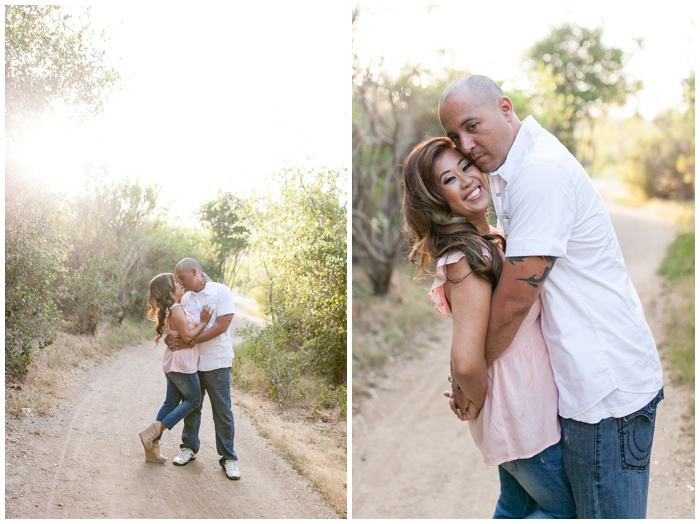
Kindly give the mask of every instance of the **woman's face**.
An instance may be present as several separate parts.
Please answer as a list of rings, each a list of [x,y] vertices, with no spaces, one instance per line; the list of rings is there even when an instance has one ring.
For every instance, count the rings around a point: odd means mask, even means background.
[[[175,288],[173,293],[174,299],[175,297],[176,302],[180,302],[180,300],[184,293],[184,289],[182,285],[178,282],[175,282]]]
[[[489,193],[485,178],[482,172],[456,149],[448,149],[438,157],[433,166],[433,175],[438,194],[444,198],[453,213],[464,217],[471,221],[484,217],[490,202]]]

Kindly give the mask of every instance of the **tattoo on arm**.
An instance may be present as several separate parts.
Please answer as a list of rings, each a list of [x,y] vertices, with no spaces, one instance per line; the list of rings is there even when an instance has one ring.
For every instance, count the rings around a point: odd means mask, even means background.
[[[535,288],[539,287],[539,284],[544,283],[552,269],[556,261],[556,257],[548,256],[540,256],[539,258],[549,263],[549,266],[544,269],[541,276],[535,274],[529,277],[523,278],[518,278],[517,280],[523,281]],[[509,263],[514,266],[517,263],[523,262],[525,257],[508,257]]]

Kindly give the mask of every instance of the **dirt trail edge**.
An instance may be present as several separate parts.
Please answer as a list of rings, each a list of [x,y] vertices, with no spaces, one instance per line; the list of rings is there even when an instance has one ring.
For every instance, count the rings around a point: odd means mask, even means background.
[[[178,452],[182,422],[162,437],[161,451],[169,459],[164,465],[146,463],[138,434],[155,416],[164,398],[166,385],[160,364],[164,346],[147,343],[119,351],[98,367],[77,378],[68,400],[61,402],[53,418],[28,416],[6,428],[5,444],[6,470],[6,518],[339,518],[312,486],[272,449],[243,416],[232,397],[236,431],[235,444],[242,476],[239,481],[228,480],[218,462],[210,403],[205,399],[200,434],[201,448],[195,460],[183,467],[173,466],[172,459]],[[257,319],[246,314],[244,297],[236,297],[237,312],[232,323],[233,330]]]
[[[435,314],[435,341],[418,348],[419,356],[398,360],[387,367],[387,377],[378,384],[372,399],[363,401],[359,413],[353,415],[352,518],[491,518],[499,492],[497,469],[485,465],[469,434],[468,426],[455,418],[441,394],[446,385],[452,322]],[[668,370],[665,375],[665,399],[659,406],[651,467],[648,518],[694,518],[694,443],[682,429],[686,423],[684,417],[692,397],[692,391],[673,385]],[[658,343],[663,341],[663,315],[665,303],[661,295],[661,280],[655,273],[665,255],[666,247],[675,237],[675,224],[664,218],[608,202],[608,206],[632,279],[643,302],[647,319]],[[661,355],[667,370],[666,359],[662,348]]]

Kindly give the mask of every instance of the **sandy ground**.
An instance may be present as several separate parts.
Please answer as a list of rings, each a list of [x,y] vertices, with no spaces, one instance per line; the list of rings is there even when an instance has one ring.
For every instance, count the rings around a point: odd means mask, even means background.
[[[218,462],[210,404],[206,398],[200,434],[201,448],[196,459],[183,467],[175,467],[171,461],[178,452],[182,422],[162,437],[161,450],[170,459],[164,464],[145,463],[143,449],[138,435],[154,418],[164,398],[166,385],[160,364],[164,345],[145,344],[118,352],[97,368],[77,378],[68,401],[61,402],[53,418],[29,416],[19,421],[6,421],[5,450],[5,518],[339,518],[307,480],[300,476],[256,432],[250,421],[243,417],[233,396],[235,424],[235,448],[239,457],[240,481],[228,480]],[[246,314],[243,299],[237,296],[238,311],[232,323],[234,329],[257,319]]]
[[[350,515],[354,518],[491,518],[498,495],[499,487],[497,469],[485,465],[469,433],[468,426],[455,418],[441,394],[446,387],[452,321],[435,314],[435,331],[441,333],[440,340],[419,349],[419,356],[395,361],[386,371],[387,379],[380,381],[372,399],[363,401],[359,412],[352,417],[352,505]],[[673,385],[667,377],[665,383],[665,400],[659,405],[652,459],[648,518],[694,518],[694,442],[682,428],[687,424],[684,417],[694,392]],[[661,280],[654,273],[664,256],[666,247],[675,237],[675,225],[667,219],[610,203],[609,208],[632,279],[644,304],[647,318],[657,341],[663,340],[661,316],[665,305],[660,293]]]

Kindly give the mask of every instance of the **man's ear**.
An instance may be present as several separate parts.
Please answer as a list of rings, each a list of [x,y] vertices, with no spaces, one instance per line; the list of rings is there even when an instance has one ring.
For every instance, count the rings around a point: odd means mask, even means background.
[[[499,99],[499,108],[509,122],[512,122],[514,112],[512,103],[508,97],[504,96]]]

